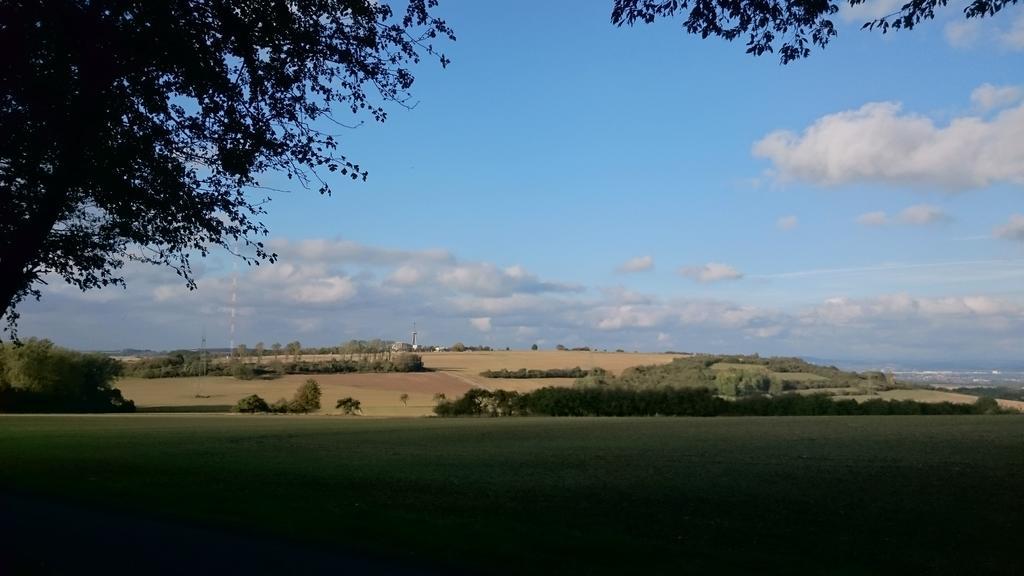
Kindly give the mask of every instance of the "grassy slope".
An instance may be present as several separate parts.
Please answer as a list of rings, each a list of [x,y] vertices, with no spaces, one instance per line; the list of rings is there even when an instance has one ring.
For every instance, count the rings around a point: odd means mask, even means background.
[[[0,417],[0,486],[86,502],[115,503],[154,515],[196,519],[260,533],[356,546],[437,565],[498,572],[678,573],[683,570],[856,573],[902,570],[907,573],[1010,573],[1019,568],[1019,536],[1024,530],[1024,502],[1019,491],[1024,469],[1024,417],[965,417],[633,419],[373,420],[306,417],[144,416]]]
[[[799,372],[772,372],[763,366],[737,363],[720,362],[711,366],[711,369],[717,371],[743,371],[760,373],[764,373],[788,382],[816,382],[828,380],[825,377],[815,374]]]

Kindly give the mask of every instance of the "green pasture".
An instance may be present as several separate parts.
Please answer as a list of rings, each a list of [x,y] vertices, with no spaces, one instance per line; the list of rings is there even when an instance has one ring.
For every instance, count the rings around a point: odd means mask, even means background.
[[[221,527],[241,534],[364,551],[445,572],[480,573],[700,574],[707,573],[921,574],[1014,573],[1021,569],[1020,538],[1024,531],[1024,417],[1011,416],[543,419],[383,419],[299,416],[237,416],[140,414],[111,416],[0,416],[0,490],[86,507]],[[210,554],[259,554],[259,550],[220,550],[212,543]]]

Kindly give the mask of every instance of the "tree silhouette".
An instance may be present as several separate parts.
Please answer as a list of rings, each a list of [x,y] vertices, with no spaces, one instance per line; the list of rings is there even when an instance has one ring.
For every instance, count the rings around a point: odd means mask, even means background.
[[[424,55],[436,56],[443,67],[449,61],[431,44],[437,39],[455,39],[446,23],[430,14],[437,0],[405,0],[403,11],[378,0],[321,0],[316,2],[197,0],[13,0],[0,3],[0,216],[0,316],[6,316],[12,334],[16,328],[16,305],[27,297],[41,298],[40,285],[59,278],[83,290],[125,283],[119,271],[128,260],[173,267],[189,288],[196,287],[189,260],[218,246],[230,250],[239,245],[247,263],[276,260],[259,239],[269,232],[259,220],[268,199],[259,175],[278,172],[302,187],[332,193],[324,173],[337,172],[354,180],[365,179],[368,173],[340,151],[338,112],[385,121],[387,103],[410,106],[411,68]]]
[[[614,0],[611,21],[618,26],[651,23],[660,18],[672,18],[679,14],[685,17],[682,26],[688,33],[698,34],[703,38],[714,36],[730,40],[746,37],[746,52],[755,55],[778,52],[783,64],[808,56],[813,46],[824,48],[837,33],[831,18],[839,12],[839,5],[844,2],[852,6],[863,4],[865,0],[705,0]],[[948,0],[908,0],[898,10],[864,24],[862,28],[879,29],[883,32],[902,29],[911,30],[922,21],[934,18],[936,8],[946,7]],[[963,10],[966,18],[992,16],[1008,5],[1016,4],[1018,0],[971,0]]]

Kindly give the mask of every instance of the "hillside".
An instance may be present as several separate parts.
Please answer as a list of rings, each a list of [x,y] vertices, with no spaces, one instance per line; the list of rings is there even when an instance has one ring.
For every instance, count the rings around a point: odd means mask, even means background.
[[[615,386],[639,388],[678,387],[708,388],[726,396],[741,396],[760,393],[781,393],[789,391],[813,390],[839,395],[865,395],[898,387],[891,377],[881,372],[847,372],[832,366],[819,366],[798,358],[733,355],[699,355],[676,357],[668,364],[626,368],[618,376],[608,373],[597,373],[577,380],[575,386]]]

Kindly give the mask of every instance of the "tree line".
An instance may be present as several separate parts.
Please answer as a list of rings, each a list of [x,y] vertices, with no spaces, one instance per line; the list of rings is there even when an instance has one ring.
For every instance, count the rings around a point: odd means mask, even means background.
[[[124,365],[123,375],[144,378],[157,378],[207,376],[232,376],[239,379],[248,380],[259,378],[269,379],[288,374],[378,373],[395,372],[418,372],[426,370],[420,355],[408,353],[390,354],[385,357],[363,357],[306,362],[295,360],[272,360],[268,362],[247,363],[237,359],[212,361],[200,352],[180,351],[168,356],[139,359]]]
[[[121,373],[123,366],[118,360],[99,354],[86,354],[58,347],[48,340],[29,339],[20,345],[0,344],[0,412],[131,412],[135,410],[134,402],[123,398],[121,391],[111,385]]]
[[[501,370],[487,370],[480,373],[480,376],[488,378],[523,379],[562,378],[582,378],[591,374],[591,371],[583,369],[577,366],[569,369],[545,369],[547,370],[521,368],[517,370],[499,369]],[[599,367],[594,370],[602,370]]]
[[[979,398],[974,404],[926,403],[909,400],[890,400],[874,399],[863,402],[852,400],[834,400],[825,394],[766,396],[758,396],[727,400],[704,388],[678,388],[668,387],[639,389],[621,388],[580,388],[546,387],[531,392],[523,393],[513,391],[473,388],[456,400],[442,400],[433,408],[436,415],[444,417],[467,416],[536,416],[575,417],[676,416],[711,417],[720,416],[854,416],[877,415],[958,415],[1015,413],[1017,411],[1001,408],[993,398]]]

